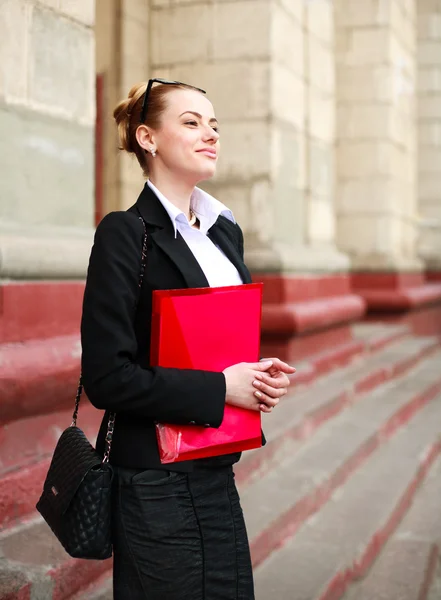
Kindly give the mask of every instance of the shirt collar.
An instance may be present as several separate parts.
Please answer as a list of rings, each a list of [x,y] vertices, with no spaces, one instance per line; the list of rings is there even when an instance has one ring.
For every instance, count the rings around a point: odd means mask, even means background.
[[[236,223],[232,211],[222,203],[206,192],[201,189],[196,187],[191,198],[191,207],[198,218],[200,222],[200,231],[205,234],[215,223],[220,215],[224,216],[234,223]],[[186,215],[170,201],[148,180],[147,183],[158,198],[168,214],[174,227],[175,239],[177,236],[177,231],[190,226]]]

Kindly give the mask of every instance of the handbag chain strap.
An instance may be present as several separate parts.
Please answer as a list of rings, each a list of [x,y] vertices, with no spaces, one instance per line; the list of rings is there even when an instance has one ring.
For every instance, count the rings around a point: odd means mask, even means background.
[[[115,418],[116,414],[112,411],[109,415],[105,440],[105,450],[103,459],[103,463],[108,463],[109,461],[114,430]],[[146,264],[147,250],[147,232],[145,223],[142,217],[138,216],[139,220],[141,220],[144,229],[144,233],[141,257],[141,268],[138,285],[141,289],[143,281]],[[80,376],[75,401],[75,405],[71,425],[76,427],[79,407],[80,402],[83,389],[82,374]],[[139,301],[139,295],[138,297],[138,303]]]

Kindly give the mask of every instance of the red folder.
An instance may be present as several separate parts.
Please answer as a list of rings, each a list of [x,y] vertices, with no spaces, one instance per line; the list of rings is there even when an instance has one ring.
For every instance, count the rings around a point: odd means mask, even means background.
[[[206,370],[220,372],[229,366],[242,362],[257,362],[259,358],[263,284],[245,284],[237,286],[158,291],[153,292],[152,332],[151,343],[151,365],[156,366]],[[222,425],[218,428],[187,425],[157,424],[156,428],[160,457],[163,464],[237,452],[262,446],[260,412],[226,405]],[[208,395],[206,401],[211,402]]]

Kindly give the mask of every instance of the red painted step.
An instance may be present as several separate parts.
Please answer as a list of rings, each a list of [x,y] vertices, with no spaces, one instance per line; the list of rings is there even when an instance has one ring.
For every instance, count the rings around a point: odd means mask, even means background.
[[[81,349],[78,334],[39,340],[32,340],[24,343],[6,344],[0,345],[0,363],[1,367],[0,388],[1,407],[0,418],[0,424],[24,417],[47,413],[51,411],[68,407],[71,402],[72,395],[79,378]]]
[[[48,600],[66,600],[90,582],[95,580],[111,567],[111,559],[104,561],[79,560],[70,558],[55,538],[50,530],[40,517],[36,517],[28,522],[0,533],[0,547],[2,551],[3,580],[11,586],[21,575],[21,580],[12,594],[11,599],[17,600],[30,589],[32,598],[44,598]]]
[[[289,454],[266,476],[242,492],[242,504],[247,520],[248,532],[250,537],[254,565],[260,564],[286,539],[295,533],[310,516],[318,511],[338,488],[369,458],[376,449],[411,419],[413,415],[441,392],[441,375],[437,369],[441,356],[441,351],[396,383],[392,389],[390,384],[382,386],[375,393],[365,396],[326,426],[294,456]]]
[[[112,572],[107,573],[106,571],[99,579],[95,581],[85,589],[74,595],[68,600],[113,600],[113,591]]]
[[[0,528],[14,524],[27,515],[35,511],[35,505],[41,493],[43,482],[47,472],[52,454],[59,436],[64,429],[69,426],[72,420],[72,409],[65,411],[13,422],[6,425],[0,429]],[[81,404],[77,423],[83,430],[93,445],[103,413],[97,410],[84,400]]]
[[[386,600],[398,598],[402,600],[428,600],[431,592],[435,593],[434,576],[440,554],[441,536],[440,502],[441,494],[441,459],[437,459],[425,482],[416,495],[414,501],[392,539],[387,543],[378,559],[373,565],[366,577],[359,582],[354,582],[343,600]]]
[[[386,381],[394,379],[415,365],[423,358],[435,350],[439,344],[437,338],[413,338],[409,337],[382,349],[366,359],[357,361],[320,379],[312,386],[302,391],[296,392],[283,400],[272,415],[263,416],[263,426],[267,440],[266,446],[255,451],[247,452],[235,469],[237,482],[243,487],[257,478],[261,477],[275,466],[287,454],[294,454],[301,445],[301,441],[309,438],[320,427],[352,403],[356,394],[368,391]]]
[[[364,466],[356,472],[313,518],[307,521],[290,540],[279,540],[286,545],[271,555],[256,571],[257,600],[269,598],[289,598],[293,600],[336,600],[342,597],[350,582],[364,575],[377,557],[412,503],[415,494],[441,450],[441,397],[437,397],[434,401],[424,407],[412,420],[408,426],[379,448]],[[321,450],[324,455],[332,449],[324,445]],[[433,368],[439,368],[439,363],[433,364]]]

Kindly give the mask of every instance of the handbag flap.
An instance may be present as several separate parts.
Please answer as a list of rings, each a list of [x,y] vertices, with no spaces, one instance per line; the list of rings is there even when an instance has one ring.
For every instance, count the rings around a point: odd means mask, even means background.
[[[44,485],[43,494],[54,510],[60,515],[65,513],[84,478],[91,469],[102,464],[102,459],[90,443],[82,430],[72,425],[64,431],[58,440]]]

